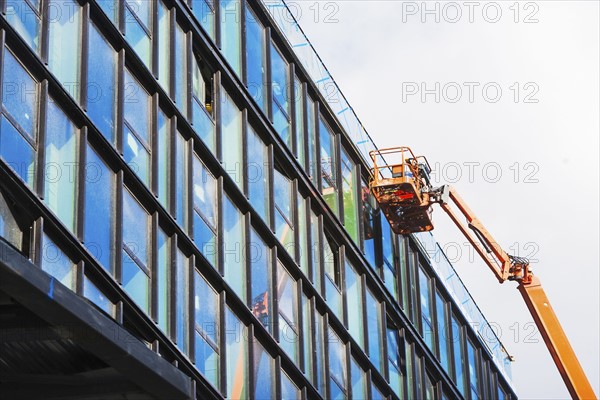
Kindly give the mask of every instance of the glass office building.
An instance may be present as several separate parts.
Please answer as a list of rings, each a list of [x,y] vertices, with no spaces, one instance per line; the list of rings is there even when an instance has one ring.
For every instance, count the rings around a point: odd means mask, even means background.
[[[0,317],[0,396],[121,399],[124,394],[142,398],[253,399],[513,399],[505,350],[430,234],[395,236],[370,193],[368,152],[374,145],[283,2],[230,0],[83,1],[67,0],[0,0],[0,71],[2,108],[0,118]]]

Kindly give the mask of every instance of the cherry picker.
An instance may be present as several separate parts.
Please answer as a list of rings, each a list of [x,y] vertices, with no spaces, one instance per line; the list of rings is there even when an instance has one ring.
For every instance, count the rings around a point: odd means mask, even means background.
[[[514,281],[518,283],[518,288],[570,393],[573,399],[597,399],[595,394],[555,313],[552,308],[538,277],[532,274],[528,259],[509,255],[497,243],[453,187],[447,185],[433,187],[429,178],[431,167],[424,156],[415,156],[409,147],[398,147],[370,151],[370,156],[373,162],[372,175],[370,188],[395,233],[404,234],[429,231],[433,229],[432,212],[432,205],[438,203],[480,255],[499,282]],[[461,222],[460,213],[466,219],[466,223]],[[452,205],[457,207],[459,214],[454,211]]]

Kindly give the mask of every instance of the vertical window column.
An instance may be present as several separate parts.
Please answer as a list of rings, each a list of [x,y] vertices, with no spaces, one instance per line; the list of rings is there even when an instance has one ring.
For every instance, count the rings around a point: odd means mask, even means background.
[[[220,336],[219,331],[220,327],[219,320],[220,311],[219,297],[217,293],[205,280],[198,270],[194,270],[194,300],[195,322],[195,364],[198,369],[213,386],[218,389],[220,382]]]

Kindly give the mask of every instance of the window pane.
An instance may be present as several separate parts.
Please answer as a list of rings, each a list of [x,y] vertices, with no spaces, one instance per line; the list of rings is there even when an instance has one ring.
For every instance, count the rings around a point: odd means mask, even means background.
[[[242,139],[242,114],[229,95],[223,89],[221,92],[221,122],[222,126],[221,130],[222,154],[223,167],[241,190],[243,188]],[[227,16],[231,19],[233,17]]]
[[[299,339],[298,330],[298,305],[296,289],[296,282],[293,278],[282,265],[280,262],[278,266],[277,276],[279,293],[278,292],[279,308],[279,341],[280,345],[292,360],[296,363],[298,362],[298,343]]]
[[[469,379],[471,390],[471,400],[477,400],[480,398],[479,393],[479,377],[477,359],[477,352],[470,340],[466,340],[467,348],[467,352],[469,368]]]
[[[321,176],[322,194],[327,204],[328,204],[335,214],[338,214],[337,183],[336,173],[337,165],[335,153],[335,146],[334,137],[327,126],[322,119],[319,119],[320,125],[319,129],[320,133],[320,150]]]
[[[113,265],[114,253],[113,233],[115,204],[114,200],[115,188],[115,174],[88,144],[86,148],[85,182],[84,227],[84,242],[86,247],[109,273],[114,273]]]
[[[293,243],[294,239],[293,228],[292,201],[292,182],[284,175],[276,169],[274,171],[274,195],[276,208],[275,211],[275,231],[277,236],[280,241],[286,248],[289,252],[293,253]]]
[[[313,310],[311,301],[303,292],[301,298],[302,304],[303,342],[304,364],[304,368],[303,370],[310,381],[314,383],[313,358],[313,340],[312,335],[313,327],[312,318]]]
[[[294,90],[295,124],[296,146],[297,146],[296,153],[300,165],[305,166],[306,161],[305,146],[304,115],[304,86],[297,76],[294,80]]]
[[[71,231],[75,233],[75,196],[77,175],[76,171],[77,155],[76,151],[77,141],[77,129],[53,101],[47,101],[47,112],[45,153],[46,157],[45,164],[45,201],[48,206]]]
[[[186,35],[182,28],[177,24],[175,24],[175,49],[174,53],[175,59],[175,101],[177,106],[185,117],[188,114],[187,105],[188,87],[187,72],[188,71],[187,64],[187,44]]]
[[[335,314],[341,319],[343,318],[343,312],[342,295],[340,289],[340,268],[338,259],[337,248],[328,241],[323,248],[324,254],[325,282],[326,298],[328,306],[332,309]]]
[[[101,35],[93,23],[89,23],[89,45],[87,75],[88,73],[86,108],[88,115],[99,131],[106,137],[109,142],[114,143],[115,139],[116,70],[117,64],[117,54]]]
[[[219,0],[220,10],[221,44],[222,52],[230,65],[239,77],[241,74],[241,1],[239,0]]]
[[[282,370],[281,375],[281,400],[292,400],[301,399],[300,392],[298,388]]]
[[[216,241],[216,181],[197,156],[192,159],[194,163],[193,167],[194,173],[193,182],[194,222],[193,220],[194,239],[195,243],[212,265],[216,267],[216,256],[217,252]]]
[[[195,360],[196,366],[205,377],[217,388],[219,387],[220,372],[219,365],[219,299],[217,294],[208,284],[198,271],[194,269],[194,286],[195,329],[196,349]]]
[[[316,135],[315,102],[309,97],[307,97],[307,118],[308,124],[307,128],[308,136],[308,143],[309,149],[306,170],[310,176],[313,183],[317,184],[319,179],[317,171],[319,160],[319,149],[317,148]]]
[[[30,4],[23,0],[19,1],[6,1],[6,10],[5,17],[9,23],[35,52],[39,52],[39,41],[41,22],[35,12],[39,12],[39,1],[37,5],[35,1],[31,1],[37,8],[31,8]]]
[[[346,349],[345,345],[333,330],[329,328],[328,336],[329,352],[329,374],[331,381],[331,389],[330,398],[334,399],[337,398],[344,398],[347,391],[346,355]]]
[[[215,25],[214,21],[215,17],[214,0],[191,0],[193,14],[200,23],[200,24],[214,41],[215,37]]]
[[[34,142],[37,137],[37,115],[38,87],[37,83],[14,56],[12,53],[5,48],[4,53],[2,87],[2,104],[8,114],[19,127],[22,132],[27,134]]]
[[[170,95],[170,48],[171,44],[170,31],[170,10],[165,6],[164,1],[160,0],[157,2],[158,8],[158,37],[154,39],[158,41],[158,81],[165,91]]]
[[[348,330],[352,336],[364,350],[364,341],[362,299],[362,286],[361,277],[346,260],[345,271],[345,281],[346,298],[348,314]]]
[[[118,12],[119,8],[118,4],[118,0],[96,0],[100,7],[106,14],[112,22],[113,24],[118,25]]]
[[[248,128],[247,161],[247,167],[249,199],[251,204],[257,210],[264,222],[269,223],[269,163],[268,148],[252,128]]]
[[[204,65],[199,55],[195,53],[192,57],[193,89],[192,114],[192,124],[195,131],[213,154],[216,154],[215,131],[215,126],[212,119],[214,102],[213,97],[213,81],[212,72]]]
[[[125,101],[124,99],[125,120],[123,145],[124,149],[124,159],[133,170],[142,180],[149,187],[150,153],[150,97],[127,70],[125,76]]]
[[[298,199],[297,224],[299,235],[299,243],[296,244],[299,246],[299,258],[297,261],[302,271],[307,277],[309,276],[308,259],[309,248],[308,237],[307,214],[307,201],[298,191],[297,197]]]
[[[144,0],[127,0],[125,11],[125,37],[134,50],[148,68],[151,68],[151,40],[149,34],[151,28],[150,17],[151,2]]]
[[[322,268],[323,268],[321,260],[321,244],[319,235],[320,231],[319,226],[320,228],[319,219],[318,217],[311,208],[310,212],[311,238],[310,249],[312,256],[312,265],[313,269],[312,274],[312,278],[314,285],[318,291],[322,293],[322,285],[321,280]]]
[[[401,369],[401,361],[402,359],[399,348],[400,342],[398,331],[394,326],[388,323],[387,330],[387,347],[388,365],[390,386],[394,392],[398,397],[403,398],[403,379]]]
[[[189,352],[189,327],[188,323],[189,319],[189,259],[177,248],[175,278],[175,302],[176,342],[178,347],[186,354]]]
[[[354,163],[350,159],[343,148],[342,150],[342,191],[344,215],[344,226],[346,230],[350,235],[354,242],[358,244],[358,205],[356,193],[356,172]]]
[[[242,253],[244,246],[244,216],[231,201],[226,194],[223,198],[223,228],[224,236],[223,244],[224,276],[225,280],[234,290],[241,300],[245,299],[246,279],[245,267]]]
[[[421,313],[422,331],[422,335],[426,343],[431,350],[435,352],[434,339],[434,333],[432,321],[431,300],[430,283],[429,279],[420,266],[418,267],[420,295]]]
[[[271,399],[275,397],[274,382],[274,360],[270,355],[258,341],[255,338],[252,342],[253,350],[253,363],[252,368],[255,379],[254,399]]]
[[[266,111],[267,102],[266,83],[266,70],[265,63],[266,55],[265,48],[264,29],[261,23],[257,20],[249,6],[246,6],[246,47],[247,69],[246,79],[249,92],[263,110]]]
[[[324,321],[324,317],[317,311],[315,306],[314,310],[315,320],[315,337],[314,348],[316,359],[315,370],[316,374],[314,381],[313,380],[314,385],[322,396],[325,397],[326,374],[324,352],[325,335],[324,330],[325,326]]]
[[[9,203],[13,203],[10,199],[6,199],[0,191],[0,236],[19,250],[22,251],[23,239],[23,232],[17,223],[11,207],[9,207]]]
[[[453,349],[454,361],[454,374],[453,378],[461,394],[465,395],[465,387],[466,383],[465,378],[463,371],[463,362],[462,341],[462,337],[461,326],[453,315],[451,324],[452,332]]]
[[[171,262],[170,239],[159,227],[157,235],[158,255],[156,270],[157,288],[157,323],[164,333],[169,334],[170,324],[169,324],[171,297],[170,295],[172,286],[171,281]]]
[[[270,251],[262,239],[253,228],[249,231],[251,235],[248,255],[251,266],[251,306],[254,316],[271,332],[271,317],[272,313],[271,306],[273,302],[271,288],[271,270]]]
[[[273,109],[273,124],[276,130],[282,139],[288,146],[291,150],[290,120],[289,83],[289,74],[288,65],[274,45],[271,45],[271,69]]]
[[[75,266],[68,256],[62,252],[60,248],[44,233],[43,232],[42,243],[42,251],[41,266],[42,270],[46,272],[65,286],[74,291],[76,287],[76,283]]]
[[[48,6],[49,17],[50,21],[49,26],[49,38],[48,67],[75,100],[79,100],[80,75],[81,53],[81,7],[77,1],[69,0],[50,0]],[[65,54],[69,55],[67,58]]]
[[[2,114],[0,117],[0,155],[7,165],[13,169],[30,187],[33,187],[35,176],[35,153],[33,148],[9,121]]]
[[[445,370],[449,373],[451,372],[450,368],[449,359],[451,344],[447,321],[445,301],[444,300],[439,293],[436,293],[436,304],[437,324],[437,328],[439,351],[439,360]]]
[[[351,357],[351,371],[352,393],[352,398],[357,400],[364,399],[368,399],[367,393],[366,386],[367,388],[366,379],[366,374],[356,361]]]
[[[248,396],[247,391],[247,339],[247,327],[243,324],[228,307],[225,312],[226,336],[226,344],[227,388],[226,395],[228,399],[244,399]]]
[[[366,290],[366,312],[368,333],[369,353],[369,357],[374,366],[381,372],[382,370],[382,361],[381,357],[383,349],[382,350],[381,313],[381,303],[377,301],[370,291],[371,290]]]
[[[175,186],[176,214],[176,219],[182,230],[187,231],[188,221],[188,188],[188,141],[186,140],[178,133],[176,136],[175,145],[176,149],[175,166],[175,177],[176,175]]]
[[[84,276],[83,295],[112,317],[114,317],[115,313],[115,304],[113,303],[98,289],[87,276]]]
[[[157,145],[158,165],[158,198],[160,203],[168,210],[170,210],[169,194],[170,170],[170,163],[171,159],[170,148],[171,150],[170,142],[171,133],[170,130],[170,121],[163,112],[159,109],[158,114]]]

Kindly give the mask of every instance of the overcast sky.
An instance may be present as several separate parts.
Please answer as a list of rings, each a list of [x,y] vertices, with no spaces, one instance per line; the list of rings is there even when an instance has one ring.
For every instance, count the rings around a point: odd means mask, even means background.
[[[452,3],[427,1],[427,14],[421,2],[385,1],[321,1],[306,0],[293,2],[299,22],[378,147],[409,145],[416,153],[426,155],[435,169],[434,184],[452,183],[507,252],[531,257],[535,273],[539,276],[597,394],[599,390],[599,164],[599,6],[597,1],[566,1],[504,2]],[[446,251],[486,317],[498,327],[501,340],[517,361],[512,365],[514,386],[521,399],[561,399],[569,396],[513,282],[499,285],[482,261],[469,262],[469,250],[448,217],[438,208],[434,213],[436,238]]]

